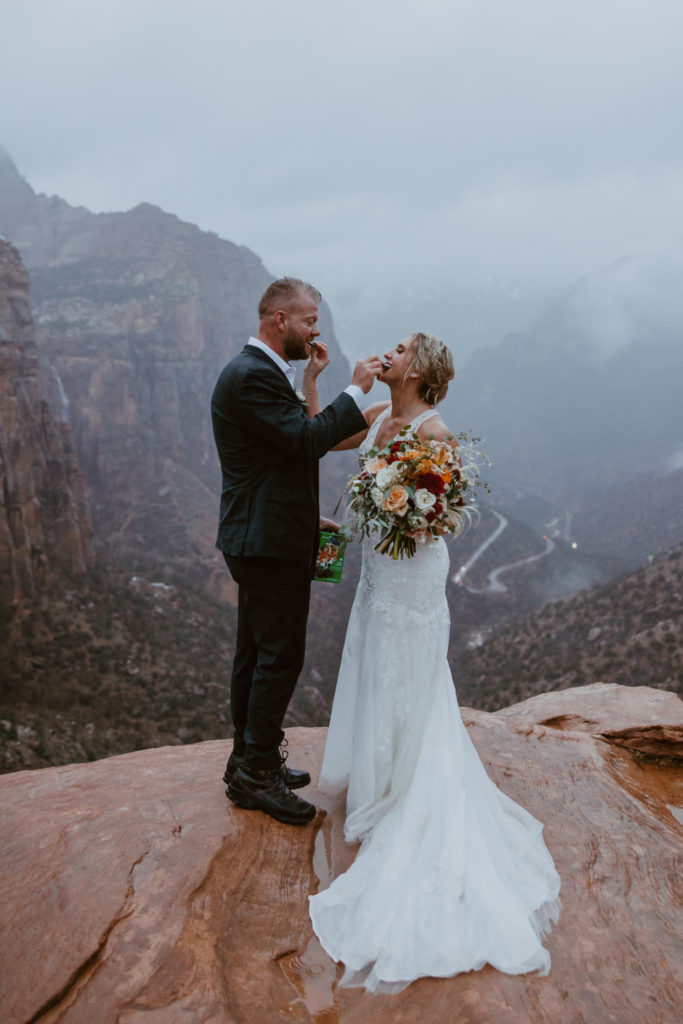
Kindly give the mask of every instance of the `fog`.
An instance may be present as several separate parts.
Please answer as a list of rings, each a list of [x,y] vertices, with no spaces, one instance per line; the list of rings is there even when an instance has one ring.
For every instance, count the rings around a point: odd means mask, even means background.
[[[567,295],[562,316],[573,339],[580,337],[583,345],[589,347],[595,362],[599,363],[636,342],[645,343],[654,339],[674,344],[680,349],[681,330],[683,326],[683,236],[652,247],[633,256],[623,257],[591,276],[580,279]],[[545,318],[552,318],[555,310],[551,307]]]
[[[446,333],[461,353],[532,321],[552,294],[624,257],[657,261],[674,244],[683,223],[683,148],[679,104],[683,89],[683,13],[678,0],[375,0],[349,0],[329,6],[306,0],[197,0],[191,7],[176,0],[123,0],[94,7],[85,0],[5,0],[3,7],[3,68],[6,87],[0,97],[0,140],[34,188],[98,210],[126,209],[147,200],[257,252],[271,272],[300,275],[319,286],[332,306],[341,339],[350,352],[376,341],[385,347],[401,325]],[[596,341],[610,348],[625,330],[610,312]]]

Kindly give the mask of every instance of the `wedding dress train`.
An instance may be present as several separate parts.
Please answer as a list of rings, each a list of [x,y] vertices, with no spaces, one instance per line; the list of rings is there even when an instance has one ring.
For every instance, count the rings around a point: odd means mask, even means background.
[[[363,985],[370,991],[397,991],[421,976],[445,977],[491,965],[509,974],[549,971],[550,959],[541,939],[559,913],[559,878],[543,839],[541,823],[500,791],[488,777],[463,724],[447,659],[450,619],[444,590],[450,562],[444,540],[419,545],[415,557],[396,561],[376,552],[373,539],[364,541],[362,572],[348,626],[321,773],[321,785],[330,788],[348,787],[345,839],[362,843],[352,866],[325,890],[309,898],[313,927],[327,954],[347,967],[342,984]],[[363,446],[371,448],[383,417],[378,417]],[[412,423],[415,428],[430,415],[430,411]]]

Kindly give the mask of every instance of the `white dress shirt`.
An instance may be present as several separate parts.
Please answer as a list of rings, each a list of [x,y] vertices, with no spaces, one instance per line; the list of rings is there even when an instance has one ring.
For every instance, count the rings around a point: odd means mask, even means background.
[[[267,354],[285,375],[293,389],[295,389],[295,379],[296,371],[295,367],[291,362],[287,362],[272,349],[262,341],[252,336],[248,340],[248,344],[252,345],[259,349]],[[361,388],[355,384],[351,384],[345,389],[345,393],[349,394],[360,409],[364,394]]]
[[[262,341],[252,336],[248,340],[248,344],[252,345],[264,352],[273,360],[280,370],[284,373],[293,389],[295,386],[295,375],[296,371],[294,366],[291,362],[287,362],[272,349]]]

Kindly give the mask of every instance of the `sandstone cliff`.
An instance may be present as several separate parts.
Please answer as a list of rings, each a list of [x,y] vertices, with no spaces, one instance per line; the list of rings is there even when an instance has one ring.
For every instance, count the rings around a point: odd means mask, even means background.
[[[272,278],[252,251],[219,238],[146,203],[126,213],[95,214],[52,196],[36,195],[6,155],[0,154],[0,229],[19,249],[31,273],[33,307],[40,344],[57,374],[90,498],[96,539],[101,549],[141,564],[152,562],[199,584],[220,591],[228,576],[214,549],[220,479],[211,430],[208,402],[218,373],[255,330],[258,298]],[[349,367],[335,340],[328,309],[321,308],[321,329],[332,353],[332,364],[323,377],[323,395],[335,394],[349,383]],[[336,458],[322,484],[327,506],[334,505],[346,476],[346,459]]]
[[[28,297],[28,276],[14,247],[0,238],[0,473],[2,492],[0,499],[0,601],[6,604],[35,596],[41,585],[58,575],[84,572],[92,557],[91,527],[84,500],[82,480],[69,428],[41,396],[41,370]]]
[[[90,764],[19,773],[0,779],[5,822],[1,880],[4,913],[0,919],[0,995],[5,1024],[201,1024],[262,1024],[284,1020],[320,1024],[488,1024],[505,1020],[543,1024],[674,1024],[681,1006],[680,860],[682,825],[683,704],[673,695],[651,689],[598,685],[542,695],[495,714],[464,710],[468,730],[493,780],[545,824],[545,836],[562,878],[563,913],[548,942],[553,964],[548,978],[503,976],[490,968],[448,980],[421,979],[398,996],[375,996],[337,987],[338,971],[311,936],[306,896],[348,866],[355,852],[342,843],[343,802],[311,788],[310,795],[322,809],[312,826],[297,830],[227,803],[220,780],[230,744],[220,741],[140,752]],[[292,758],[317,778],[325,730],[295,729],[289,734]]]

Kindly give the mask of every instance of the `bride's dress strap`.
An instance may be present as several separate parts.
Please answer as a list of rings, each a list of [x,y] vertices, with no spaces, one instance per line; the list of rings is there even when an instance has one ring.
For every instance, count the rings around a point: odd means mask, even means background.
[[[368,450],[373,447],[376,438],[380,427],[389,414],[391,409],[391,403],[385,409],[378,414],[369,430],[365,440],[362,446],[362,450]]]
[[[411,432],[417,431],[417,430],[421,424],[437,414],[437,409],[429,408],[412,420],[410,424],[410,428]]]
[[[391,405],[388,405],[383,411],[379,413],[369,430],[365,439],[361,445],[359,454],[363,456],[373,447],[381,425],[391,412]],[[408,428],[411,433],[415,433],[421,424],[437,414],[437,410],[432,408],[428,408],[409,423]]]

